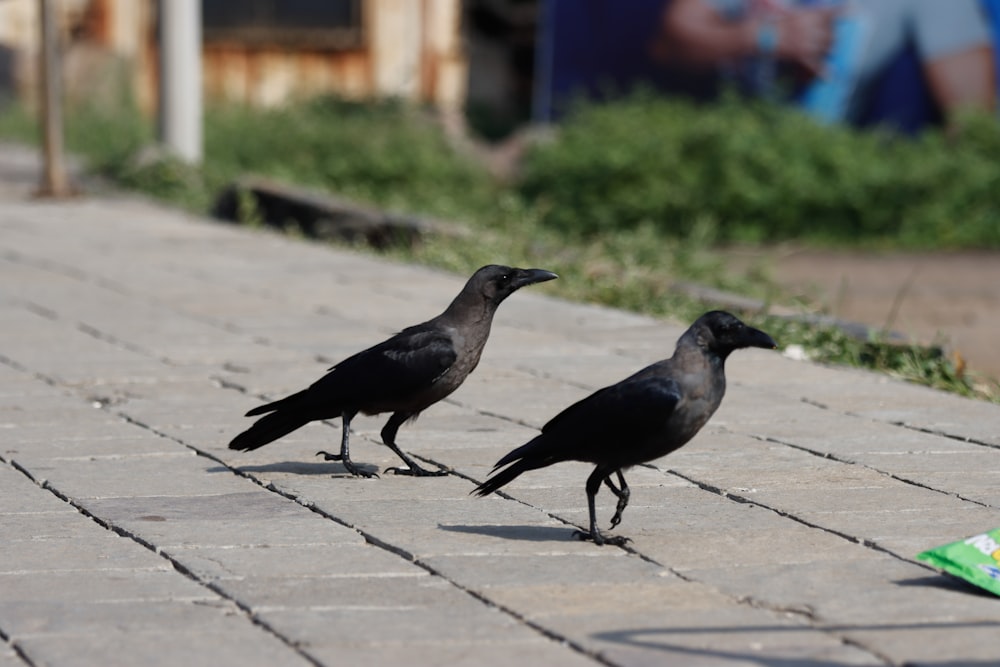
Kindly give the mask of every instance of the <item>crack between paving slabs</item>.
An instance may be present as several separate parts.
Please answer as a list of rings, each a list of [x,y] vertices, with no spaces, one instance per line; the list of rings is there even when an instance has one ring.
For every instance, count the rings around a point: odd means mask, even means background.
[[[900,421],[887,422],[888,424],[899,427],[918,432],[944,437],[953,440],[961,442],[994,449],[1000,449],[1000,445],[981,440],[968,436],[962,436],[953,434],[937,429],[919,426]]]
[[[34,667],[38,664],[25,653],[19,644],[15,641],[0,627],[0,641],[11,649],[17,656],[23,662],[30,667]]]
[[[855,465],[867,469],[908,485],[948,496],[989,509],[1000,509],[998,506],[985,502],[966,497],[959,493],[936,488],[932,486],[868,464],[830,453],[800,445],[776,438],[755,434],[746,434],[757,441],[777,444],[810,454],[819,458],[849,465]]]
[[[876,422],[931,435],[935,435],[957,441],[993,449],[1000,449],[999,445],[968,436],[958,435],[939,429],[924,427],[898,420],[881,421],[850,411],[839,412],[844,415]],[[823,410],[834,412],[838,411],[826,404],[807,397],[800,397],[801,402],[808,404]]]
[[[791,520],[810,528],[819,530],[874,551],[890,556],[903,562],[917,565],[932,572],[937,572],[933,568],[920,562],[911,560],[892,551],[870,540],[820,525],[802,518],[792,513],[731,492],[672,469],[668,469],[664,472],[694,484],[701,489],[737,503],[751,505],[764,509],[784,518]],[[647,464],[642,464],[647,467],[656,468]]]
[[[114,346],[155,360],[170,366],[177,366],[178,364],[166,357],[159,356],[142,347],[128,342],[116,336],[84,322],[77,321],[73,323],[76,330],[97,340],[108,343]],[[32,313],[51,321],[56,322],[64,321],[57,312],[31,301],[14,297],[11,301]]]

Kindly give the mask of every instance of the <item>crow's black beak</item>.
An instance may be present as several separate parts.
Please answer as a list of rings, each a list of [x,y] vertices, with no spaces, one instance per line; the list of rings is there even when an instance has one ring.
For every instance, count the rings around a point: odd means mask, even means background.
[[[518,289],[525,286],[551,280],[558,278],[557,274],[550,271],[539,269],[517,269],[517,273],[513,281],[513,285]]]
[[[747,347],[755,347],[767,349],[776,349],[777,345],[773,339],[763,331],[750,327],[746,327],[743,338],[743,344]]]

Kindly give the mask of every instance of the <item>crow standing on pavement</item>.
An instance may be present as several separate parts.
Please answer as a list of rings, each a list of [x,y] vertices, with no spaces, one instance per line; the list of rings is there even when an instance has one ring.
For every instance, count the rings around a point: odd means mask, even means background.
[[[360,469],[351,461],[349,454],[350,422],[357,413],[372,415],[387,412],[393,413],[381,432],[382,442],[402,459],[408,468],[389,468],[393,473],[420,476],[444,474],[423,469],[396,446],[395,439],[399,426],[455,391],[476,367],[489,335],[494,313],[501,302],[521,287],[557,278],[556,274],[545,270],[489,265],[478,270],[444,312],[431,320],[405,329],[382,343],[358,353],[333,366],[325,376],[306,389],[274,402],[250,410],[246,416],[266,415],[232,440],[228,448],[246,451],[257,449],[313,421],[340,417],[343,423],[340,454],[320,453],[328,460],[340,461],[355,476],[378,476]]]
[[[776,344],[766,333],[748,326],[731,314],[721,311],[712,311],[702,316],[679,338],[673,357],[652,364],[618,383],[602,389],[565,409],[546,424],[539,435],[526,444],[513,450],[496,463],[493,476],[476,488],[473,493],[484,496],[501,488],[524,472],[569,460],[593,463],[597,466],[586,482],[589,517],[589,533],[577,532],[578,537],[596,542],[623,545],[629,538],[604,536],[596,527],[595,498],[602,482],[616,495],[618,502],[610,527],[618,526],[631,494],[623,475],[623,469],[664,456],[685,444],[703,427],[721,403],[726,387],[724,362],[732,351],[748,347],[775,348]],[[618,487],[610,478],[617,476]]]

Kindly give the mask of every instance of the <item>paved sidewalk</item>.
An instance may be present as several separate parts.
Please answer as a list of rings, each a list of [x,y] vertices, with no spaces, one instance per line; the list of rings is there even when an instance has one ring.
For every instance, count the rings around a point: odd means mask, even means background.
[[[339,427],[316,424],[249,455],[226,450],[227,441],[250,422],[240,415],[261,401],[300,388],[348,353],[440,311],[466,279],[458,276],[207,221],[132,198],[86,198],[60,203],[27,200],[23,181],[34,173],[30,158],[0,150],[0,638],[0,667],[19,665],[568,665],[995,665],[1000,657],[1000,599],[940,575],[913,559],[919,550],[1000,526],[1000,408],[854,370],[826,368],[758,350],[735,353],[729,362],[730,392],[710,425],[687,448],[629,474],[633,500],[618,531],[634,539],[627,549],[576,542],[571,531],[586,522],[583,464],[567,464],[525,475],[508,487],[508,497],[472,498],[468,494],[496,460],[568,403],[669,353],[684,324],[555,300],[540,285],[517,294],[501,307],[481,366],[457,393],[399,432],[403,449],[453,474],[440,478],[355,479],[314,453],[338,443]],[[382,469],[397,462],[377,440],[383,419],[356,420],[355,460]],[[614,507],[604,491],[597,508],[605,529]]]

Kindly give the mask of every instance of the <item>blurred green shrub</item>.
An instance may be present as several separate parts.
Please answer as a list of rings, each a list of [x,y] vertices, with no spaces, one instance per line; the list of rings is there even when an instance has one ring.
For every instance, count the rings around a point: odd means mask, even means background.
[[[969,118],[951,142],[935,131],[913,140],[881,132],[819,125],[796,110],[731,98],[711,107],[641,94],[617,103],[579,108],[560,128],[554,141],[537,146],[529,155],[519,186],[522,195],[540,207],[542,222],[563,231],[586,235],[652,223],[671,236],[686,237],[697,221],[712,221],[717,240],[750,242],[795,239],[828,243],[890,242],[902,247],[1000,247],[1000,124],[991,118]]]

